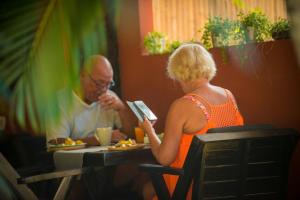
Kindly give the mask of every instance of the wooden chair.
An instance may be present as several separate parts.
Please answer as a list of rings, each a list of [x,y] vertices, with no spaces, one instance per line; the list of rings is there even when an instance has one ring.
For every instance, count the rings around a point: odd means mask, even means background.
[[[182,169],[177,169],[156,165],[141,164],[141,169],[145,170],[150,173],[151,179],[159,199],[184,199],[193,180],[193,199],[206,200],[234,200],[245,199],[249,200],[270,199],[274,200],[284,199],[286,194],[288,167],[291,156],[297,140],[298,133],[292,129],[266,129],[264,130],[258,130],[242,131],[200,135],[194,137],[184,164]],[[178,175],[179,177],[174,193],[170,196],[163,178],[162,174],[171,174]]]
[[[39,199],[27,185],[27,184],[53,179],[62,178],[61,182],[53,199],[65,199],[69,189],[70,184],[75,177],[87,171],[87,168],[70,170],[41,174],[28,177],[21,177],[0,152],[0,176],[4,178],[10,185],[7,187],[11,187],[12,191],[16,192],[18,197],[25,200],[35,200]],[[6,188],[1,188],[4,189]]]
[[[261,130],[265,130],[274,129],[274,127],[272,125],[268,124],[245,124],[247,125],[233,126],[226,127],[220,128],[214,128],[208,129],[207,133],[218,133],[231,132],[246,131]]]
[[[197,163],[200,152],[200,140],[194,137],[188,152],[183,168],[174,168],[166,166],[159,165],[153,164],[142,164],[139,166],[141,170],[148,172],[150,176],[157,195],[159,200],[178,199],[184,199],[187,194],[190,185],[193,177],[193,173],[196,167],[195,163]],[[163,174],[167,174],[178,175],[179,177],[174,193],[171,197],[168,191],[167,187],[163,178]]]

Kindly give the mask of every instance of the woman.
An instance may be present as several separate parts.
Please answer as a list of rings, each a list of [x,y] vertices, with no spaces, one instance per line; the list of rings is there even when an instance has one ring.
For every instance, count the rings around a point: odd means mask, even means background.
[[[216,75],[216,69],[214,61],[209,52],[199,44],[184,44],[174,51],[170,57],[167,69],[169,77],[179,82],[180,86],[186,95],[174,101],[170,107],[166,121],[163,143],[159,140],[150,122],[146,119],[140,124],[148,136],[153,154],[159,163],[166,166],[178,167],[182,167],[193,136],[196,134],[204,134],[210,128],[239,125],[243,125],[243,118],[239,112],[233,96],[229,90],[210,84],[210,80]],[[166,175],[165,180],[171,194],[173,193],[178,177]],[[155,192],[151,183],[147,183],[144,188],[144,199],[151,199],[155,196]],[[191,188],[186,198],[191,200]]]

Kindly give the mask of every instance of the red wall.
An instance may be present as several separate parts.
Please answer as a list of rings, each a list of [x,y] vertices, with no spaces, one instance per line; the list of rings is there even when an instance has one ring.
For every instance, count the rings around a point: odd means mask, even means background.
[[[211,51],[216,61],[218,68],[218,72],[216,77],[213,82],[216,84],[230,89],[235,95],[241,111],[245,118],[246,123],[252,124],[255,123],[269,123],[279,127],[291,127],[296,128],[300,133],[300,67],[298,67],[294,48],[291,40],[280,40],[268,42],[247,45],[241,50],[236,47],[230,47],[226,53],[228,58],[228,63],[224,64],[221,53],[223,51],[219,49],[212,49]],[[242,64],[239,53],[250,56]]]
[[[119,42],[119,54],[121,84],[121,91],[123,99],[132,100],[140,99],[144,100],[160,119],[157,124],[159,131],[162,131],[165,117],[169,105],[174,99],[174,97],[178,97],[182,94],[178,88],[174,87],[175,85],[172,81],[167,79],[165,71],[166,61],[166,56],[143,56],[142,53],[143,49],[142,42],[140,38],[139,15],[139,10],[137,0],[125,0],[121,2],[121,8],[119,30],[118,34]]]
[[[213,83],[230,89],[235,95],[241,111],[244,116],[247,123],[269,123],[279,127],[294,127],[300,131],[300,69],[297,65],[296,59],[292,42],[289,40],[281,40],[255,44],[249,44],[242,47],[230,47],[225,51],[227,62],[224,64],[223,50],[218,48],[212,49],[211,51],[218,67],[218,72]],[[124,0],[122,4],[119,32],[119,50],[121,70],[121,88],[123,98],[132,100],[137,99],[143,99],[155,111],[161,120],[157,125],[158,129],[162,131],[166,112],[168,109],[169,103],[182,94],[180,88],[176,87],[176,83],[167,78],[165,67],[167,63],[168,55],[160,55],[152,56],[142,55],[143,48],[140,38],[139,15],[139,10],[137,1],[129,0]],[[247,55],[248,57],[243,63],[241,59],[241,55]]]
[[[219,48],[212,49],[211,52],[216,62],[218,69],[217,75],[213,83],[229,89],[233,92],[237,100],[238,104],[247,124],[269,123],[277,127],[289,127],[297,129],[300,133],[300,69],[297,65],[293,44],[290,40],[281,40],[255,44],[249,44],[243,47],[230,47],[225,51]],[[144,100],[157,115],[159,120],[155,127],[159,132],[163,131],[164,122],[169,105],[174,99],[179,97],[183,94],[174,82],[167,78],[165,69],[168,55],[148,56],[142,55],[142,50],[143,52],[140,28],[145,27],[151,27],[152,20],[140,20],[144,23],[142,27],[139,26],[139,7],[138,0],[122,0],[121,6],[120,21],[118,35],[121,72],[121,84],[122,96],[124,100],[133,100],[140,99]],[[300,199],[300,193],[297,188],[296,183],[300,184],[300,163],[298,158],[300,157],[300,146],[298,145],[292,161],[290,176],[289,199]],[[241,59],[244,56],[249,56],[242,63]],[[224,58],[228,59],[224,64]]]

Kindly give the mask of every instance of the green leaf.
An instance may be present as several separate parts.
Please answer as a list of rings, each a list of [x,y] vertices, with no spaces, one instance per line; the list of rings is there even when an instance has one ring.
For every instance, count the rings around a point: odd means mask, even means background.
[[[82,59],[94,54],[105,53],[107,44],[106,41],[105,16],[105,4],[100,0],[87,0],[83,2],[80,0],[51,0],[47,1],[35,0],[27,0],[17,5],[15,2],[5,2],[3,9],[0,15],[0,47],[4,50],[0,52],[0,83],[4,83],[1,87],[1,96],[7,96],[12,103],[11,108],[11,114],[18,122],[21,127],[31,129],[38,133],[44,133],[47,121],[58,121],[60,116],[58,105],[57,93],[63,88],[67,88],[71,91],[74,87],[79,85],[79,72]]]

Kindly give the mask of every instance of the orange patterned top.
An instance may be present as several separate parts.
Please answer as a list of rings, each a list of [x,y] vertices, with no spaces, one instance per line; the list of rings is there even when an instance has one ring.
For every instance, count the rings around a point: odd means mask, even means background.
[[[197,107],[201,109],[205,115],[207,122],[204,128],[194,133],[190,134],[183,133],[182,136],[176,159],[171,165],[171,167],[180,168],[183,166],[186,156],[192,140],[193,136],[197,134],[205,134],[209,128],[217,128],[221,127],[232,126],[243,125],[243,118],[240,113],[234,98],[230,91],[225,89],[227,96],[227,101],[222,104],[214,105],[210,103],[202,97],[196,94],[188,94],[181,98],[189,100],[195,103]],[[175,188],[177,182],[178,176],[174,175],[164,175],[164,178],[168,187],[171,195]],[[186,200],[187,199],[191,199],[192,191],[190,187]],[[153,198],[157,200],[157,197]]]

